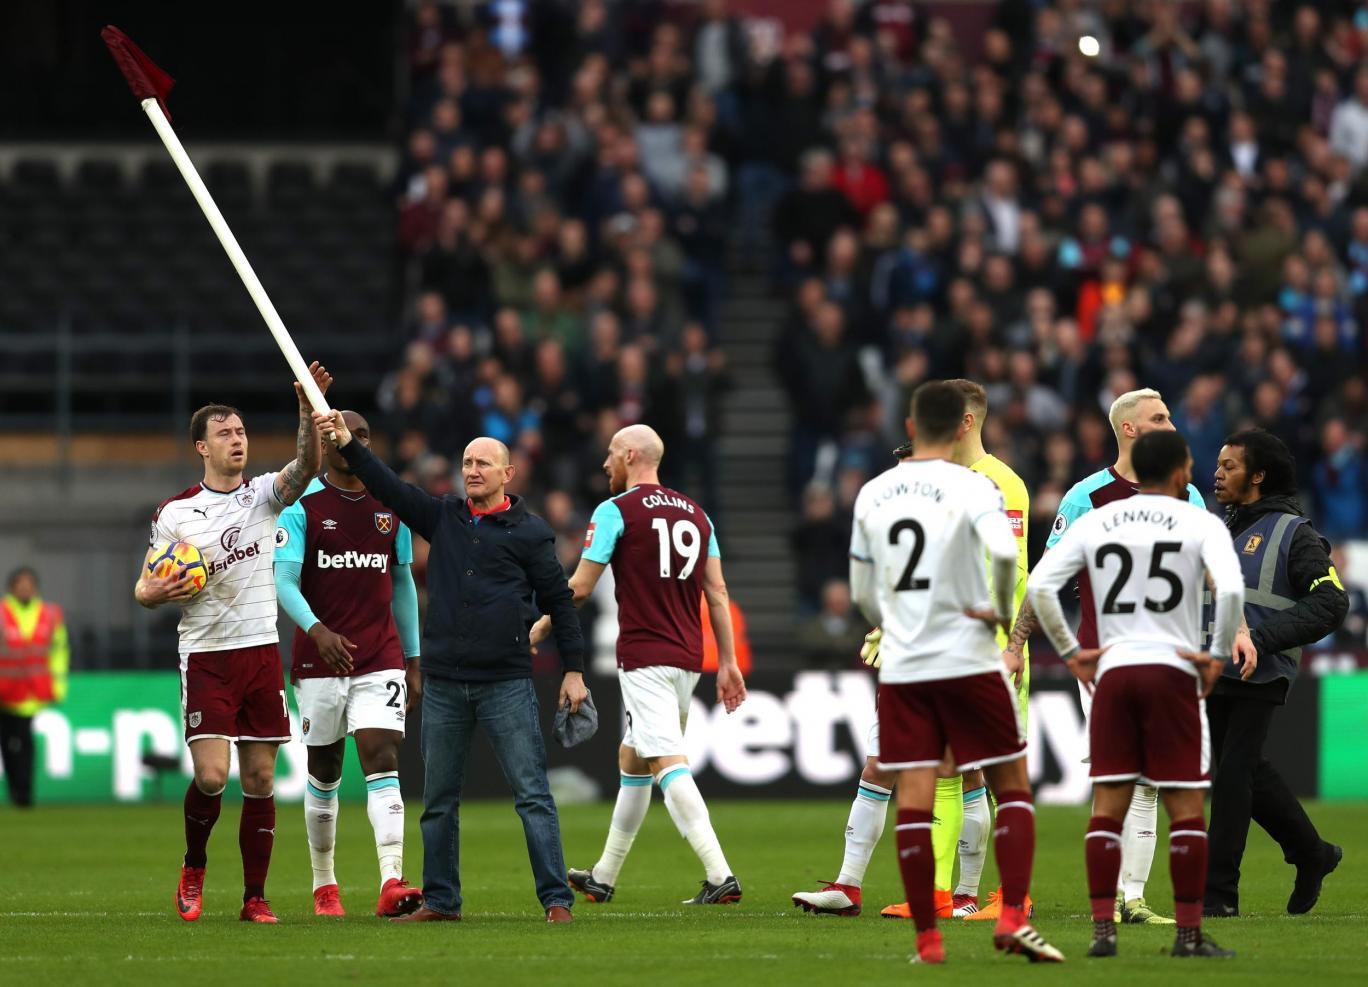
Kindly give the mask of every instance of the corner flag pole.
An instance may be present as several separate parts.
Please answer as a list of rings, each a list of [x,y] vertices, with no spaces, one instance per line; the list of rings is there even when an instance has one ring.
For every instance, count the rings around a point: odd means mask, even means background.
[[[133,93],[151,122],[215,233],[315,411],[326,413],[329,409],[326,400],[314,381],[304,360],[277,311],[172,127],[165,106],[165,99],[175,81],[147,57],[122,31],[110,25],[102,29],[101,36]]]

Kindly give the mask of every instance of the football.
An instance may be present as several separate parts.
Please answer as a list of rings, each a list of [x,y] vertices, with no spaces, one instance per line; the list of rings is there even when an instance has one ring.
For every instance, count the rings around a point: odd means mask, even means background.
[[[155,546],[147,562],[147,569],[150,574],[159,578],[173,575],[182,570],[187,573],[186,577],[195,595],[202,590],[207,580],[207,570],[201,552],[194,545],[181,541],[169,543],[160,543]]]

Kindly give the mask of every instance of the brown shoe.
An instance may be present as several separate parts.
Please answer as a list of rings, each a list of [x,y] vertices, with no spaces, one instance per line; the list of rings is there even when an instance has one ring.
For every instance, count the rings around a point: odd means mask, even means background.
[[[546,921],[549,923],[569,923],[573,922],[573,917],[571,912],[567,907],[561,906],[552,906],[546,910]]]
[[[462,920],[460,914],[450,914],[438,912],[425,905],[408,914],[390,918],[390,922],[402,922],[406,923],[448,921],[454,922]]]

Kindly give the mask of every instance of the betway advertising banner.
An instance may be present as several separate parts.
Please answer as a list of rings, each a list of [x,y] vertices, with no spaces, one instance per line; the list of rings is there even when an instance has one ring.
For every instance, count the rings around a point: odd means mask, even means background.
[[[845,798],[852,792],[865,759],[868,730],[875,717],[875,679],[864,671],[758,672],[749,677],[747,702],[730,717],[714,703],[714,680],[704,677],[692,702],[686,738],[695,775],[708,797]],[[37,716],[36,796],[40,802],[135,802],[179,799],[189,778],[190,763],[180,718],[178,676],[173,673],[88,673],[72,675],[69,701]],[[1300,796],[1368,798],[1368,768],[1360,754],[1368,743],[1368,671],[1303,679],[1276,716],[1265,752]],[[1085,728],[1072,679],[1033,681],[1029,722],[1028,768],[1040,802],[1062,804],[1083,803],[1089,794]],[[617,750],[624,718],[615,677],[590,677],[589,684],[601,717],[598,735],[571,751],[560,748],[548,736],[559,679],[538,679],[553,785],[561,797],[612,797],[617,787]],[[469,798],[508,798],[508,788],[486,739],[478,734],[467,765],[464,795]],[[276,792],[281,800],[301,800],[306,779],[305,748],[297,740],[281,747]],[[415,710],[401,758],[401,777],[407,797],[422,798],[422,767],[418,741],[421,717]],[[363,801],[365,788],[350,744],[342,796]],[[298,739],[298,715],[291,698],[291,720]]]

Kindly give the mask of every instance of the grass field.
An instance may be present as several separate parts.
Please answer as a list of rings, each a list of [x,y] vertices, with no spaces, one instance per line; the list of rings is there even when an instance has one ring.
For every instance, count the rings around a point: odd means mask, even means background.
[[[178,920],[172,905],[181,841],[179,807],[53,807],[22,814],[0,809],[0,977],[10,984],[296,984],[338,981],[353,983],[681,983],[792,984],[817,979],[849,984],[973,977],[1001,970],[1040,982],[1157,983],[1161,977],[1191,982],[1362,982],[1367,932],[1360,895],[1368,875],[1368,805],[1318,804],[1311,813],[1326,835],[1345,844],[1345,859],[1312,915],[1292,918],[1283,911],[1293,873],[1261,830],[1252,832],[1241,901],[1247,917],[1211,924],[1218,941],[1240,953],[1234,961],[1177,961],[1166,957],[1172,930],[1125,926],[1117,960],[1089,961],[1083,956],[1089,935],[1081,840],[1087,818],[1083,809],[1041,808],[1034,885],[1038,928],[1070,958],[1064,967],[1037,967],[992,953],[989,923],[947,923],[947,968],[910,968],[911,924],[878,918],[878,905],[901,898],[888,829],[867,881],[866,915],[854,919],[806,916],[790,906],[789,894],[836,875],[847,803],[720,802],[711,807],[715,825],[746,893],[742,905],[688,910],[676,903],[697,890],[698,865],[657,798],[609,906],[578,905],[573,926],[547,927],[535,899],[517,818],[508,804],[474,803],[463,811],[465,922],[396,928],[372,916],[376,891],[374,850],[363,806],[344,806],[339,833],[338,872],[349,917],[322,921],[313,915],[301,808],[282,809],[268,893],[282,924],[272,927],[241,925],[236,805],[226,806],[211,845],[204,918],[193,926]],[[596,859],[611,809],[605,805],[566,808],[561,815],[569,863],[586,867]],[[1161,845],[1148,898],[1167,911],[1171,903],[1166,851]],[[409,807],[409,876],[420,884],[421,853],[416,806]]]

